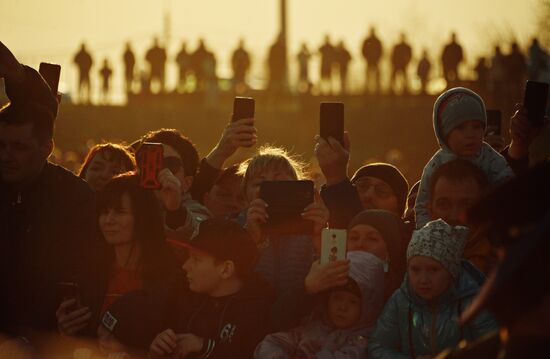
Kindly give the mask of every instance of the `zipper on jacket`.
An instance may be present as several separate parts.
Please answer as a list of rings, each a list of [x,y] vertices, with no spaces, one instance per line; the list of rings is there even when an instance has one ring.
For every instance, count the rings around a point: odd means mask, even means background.
[[[432,305],[431,308],[432,313],[431,318],[430,342],[431,352],[432,355],[436,355],[438,354],[437,345],[437,332],[436,334],[437,326],[437,305]]]

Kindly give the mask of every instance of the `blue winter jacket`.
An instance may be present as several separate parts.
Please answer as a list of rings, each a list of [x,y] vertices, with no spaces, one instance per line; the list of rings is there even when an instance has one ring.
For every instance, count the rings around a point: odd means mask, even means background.
[[[436,304],[432,307],[424,300],[413,293],[409,286],[407,275],[402,285],[390,298],[377,322],[374,332],[370,339],[368,348],[369,358],[375,359],[400,358],[413,358],[426,355],[436,355],[443,350],[450,347],[454,347],[462,340],[471,341],[497,329],[497,325],[492,315],[487,312],[482,312],[472,321],[462,328],[458,324],[458,317],[472,302],[485,278],[471,263],[463,260],[461,272],[454,286],[438,300]]]

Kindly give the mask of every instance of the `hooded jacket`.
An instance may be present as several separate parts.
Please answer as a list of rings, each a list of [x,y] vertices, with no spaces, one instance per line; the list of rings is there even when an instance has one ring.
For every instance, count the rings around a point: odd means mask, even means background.
[[[376,257],[369,253],[356,251],[348,253],[348,258],[351,262],[349,275],[359,286],[361,293],[361,316],[357,324],[350,328],[344,329],[334,329],[326,319],[326,304],[321,310],[315,311],[305,324],[288,332],[281,332],[268,335],[257,347],[253,357],[260,359],[305,358],[314,357],[318,359],[341,358],[363,358],[366,353],[366,345],[374,324],[383,306],[383,275],[382,262]]]
[[[497,325],[493,317],[487,312],[482,312],[471,322],[461,329],[458,323],[458,319],[467,306],[471,304],[485,278],[479,271],[468,262],[463,261],[460,273],[452,288],[440,297],[433,307],[413,292],[409,285],[407,276],[402,285],[389,300],[377,322],[374,332],[369,342],[369,359],[412,358],[425,355],[435,355],[445,349],[454,347],[463,339],[470,341],[480,337],[497,329]]]
[[[444,99],[440,96],[434,105],[433,120],[433,126],[436,137],[441,148],[437,151],[424,168],[416,201],[415,210],[417,228],[422,228],[430,219],[427,207],[429,196],[430,180],[433,173],[440,165],[448,162],[459,157],[447,146],[439,118],[439,108]],[[481,169],[486,174],[488,179],[491,184],[499,184],[510,178],[514,175],[505,158],[496,151],[487,143],[483,142],[479,154],[474,158],[469,158],[470,161]],[[445,92],[447,98],[457,93],[464,93],[477,98],[480,97],[469,89],[459,87]],[[487,123],[486,117],[480,119],[486,129]]]

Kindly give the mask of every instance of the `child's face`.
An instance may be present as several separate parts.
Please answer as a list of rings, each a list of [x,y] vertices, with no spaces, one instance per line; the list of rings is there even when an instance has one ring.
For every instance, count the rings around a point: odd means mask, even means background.
[[[358,322],[361,310],[361,305],[360,298],[353,294],[347,291],[332,291],[329,297],[328,304],[328,314],[330,322],[337,328],[342,329],[349,328]]]
[[[189,283],[189,287],[193,292],[209,294],[214,293],[218,288],[223,278],[222,274],[223,268],[223,264],[216,264],[214,257],[198,250],[189,250],[189,257],[183,265],[183,269],[186,273],[187,279]]]
[[[261,183],[265,181],[269,181],[296,180],[293,176],[288,170],[280,168],[275,168],[273,169],[268,169],[251,178],[248,182],[246,188],[246,197],[249,202],[258,197]]]
[[[409,260],[408,270],[409,282],[413,291],[419,296],[425,300],[430,301],[437,298],[449,289],[453,281],[450,273],[437,261],[429,257],[421,256],[415,256]]]
[[[84,176],[84,179],[94,191],[99,191],[104,188],[111,178],[118,174],[130,169],[124,168],[122,163],[111,157],[105,152],[97,152],[90,162]]]
[[[474,157],[479,153],[483,141],[484,131],[483,123],[478,120],[469,120],[454,128],[447,137],[447,143],[452,152],[461,157]]]

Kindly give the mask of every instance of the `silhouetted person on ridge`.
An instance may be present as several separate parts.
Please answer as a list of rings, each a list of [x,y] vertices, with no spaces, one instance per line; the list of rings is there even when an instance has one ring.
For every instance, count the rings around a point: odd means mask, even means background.
[[[420,80],[421,86],[421,91],[422,95],[427,93],[426,89],[429,81],[429,77],[431,68],[431,63],[428,57],[428,54],[426,49],[423,50],[422,57],[418,64],[417,71],[417,75]]]
[[[126,92],[131,94],[135,75],[134,73],[135,63],[135,56],[133,51],[129,42],[127,42],[125,51],[123,55],[125,82]]]
[[[208,50],[206,56],[203,62],[203,71],[205,78],[206,91],[214,91],[218,89],[218,80],[216,71],[217,61],[214,53]]]
[[[206,48],[205,43],[203,39],[199,39],[199,43],[197,48],[191,56],[191,66],[192,70],[195,75],[196,83],[196,91],[200,92],[204,90],[207,76],[205,70],[205,62],[208,61],[209,53]]]
[[[150,77],[151,85],[156,82],[160,87],[159,91],[160,93],[164,92],[165,88],[165,66],[167,57],[165,49],[160,46],[157,38],[154,38],[153,46],[147,51],[145,58],[150,66]]]
[[[397,86],[397,80],[399,76],[403,85],[403,93],[408,93],[408,80],[407,69],[412,57],[412,51],[411,47],[407,44],[405,35],[406,34],[402,33],[400,42],[394,47],[391,58],[392,65],[392,69],[390,83],[390,90],[395,92]]]
[[[79,97],[79,101],[82,103],[89,103],[90,101],[91,84],[90,81],[90,70],[92,66],[93,62],[92,58],[90,54],[86,48],[85,43],[82,43],[79,52],[75,55],[74,59],[74,63],[77,65],[79,73],[78,91]]]
[[[329,36],[325,34],[325,39],[323,45],[319,48],[319,52],[321,57],[320,76],[320,83],[319,87],[322,94],[328,94],[332,93],[333,88],[332,77],[333,68],[336,62],[336,49],[331,45]]]
[[[540,45],[538,39],[534,38],[529,49],[528,58],[529,56],[528,69],[528,75],[529,79],[535,81],[539,80],[541,74],[548,66],[547,61],[548,55]]]
[[[101,88],[102,96],[101,96],[103,104],[107,104],[109,102],[110,84],[110,80],[113,72],[109,64],[108,59],[104,58],[103,65],[99,72],[100,75],[102,80],[102,84]]]
[[[502,103],[505,92],[506,78],[506,69],[505,58],[501,51],[500,46],[497,45],[495,48],[495,53],[491,60],[490,81],[492,88],[492,92],[494,97],[496,101]]]
[[[238,47],[233,53],[231,61],[233,73],[233,86],[235,90],[239,89],[243,89],[243,90],[247,88],[246,81],[246,75],[250,68],[251,63],[249,54],[244,47],[244,40],[240,39]]]
[[[298,88],[299,92],[304,93],[309,93],[311,89],[311,83],[309,77],[309,62],[311,58],[311,54],[307,47],[305,43],[302,43],[301,49],[296,58],[298,62],[299,67]]]
[[[476,73],[476,81],[478,88],[482,94],[487,94],[488,85],[490,78],[490,70],[486,63],[485,57],[479,57],[476,65],[474,69]]]
[[[371,90],[375,93],[380,91],[380,73],[379,64],[383,51],[383,47],[381,42],[376,35],[376,31],[374,27],[371,27],[369,37],[364,40],[362,47],[362,54],[366,61],[365,82],[365,92],[370,92]]]
[[[447,83],[447,86],[451,86],[450,84],[454,82],[460,81],[459,74],[459,66],[463,59],[463,51],[461,45],[457,43],[456,34],[452,32],[451,37],[451,42],[445,46],[441,58],[442,62],[444,77]]]
[[[515,103],[521,100],[522,89],[527,73],[527,62],[525,57],[521,51],[517,43],[513,42],[511,46],[511,52],[505,57],[506,71],[506,77],[508,84],[508,88],[510,89],[512,98],[511,100]]]
[[[187,50],[187,45],[185,41],[183,41],[180,50],[176,56],[175,61],[178,67],[179,73],[177,89],[180,92],[185,92],[186,87],[187,83],[187,76],[191,69],[191,56]]]
[[[277,96],[285,91],[286,60],[285,45],[281,34],[277,39],[271,47],[270,47],[268,55],[269,80],[268,87],[269,92],[273,95]]]
[[[351,55],[348,50],[347,50],[343,41],[340,41],[338,45],[335,50],[335,56],[336,64],[338,65],[340,82],[340,90],[341,94],[345,94],[348,92],[347,79],[349,63],[352,59]]]

